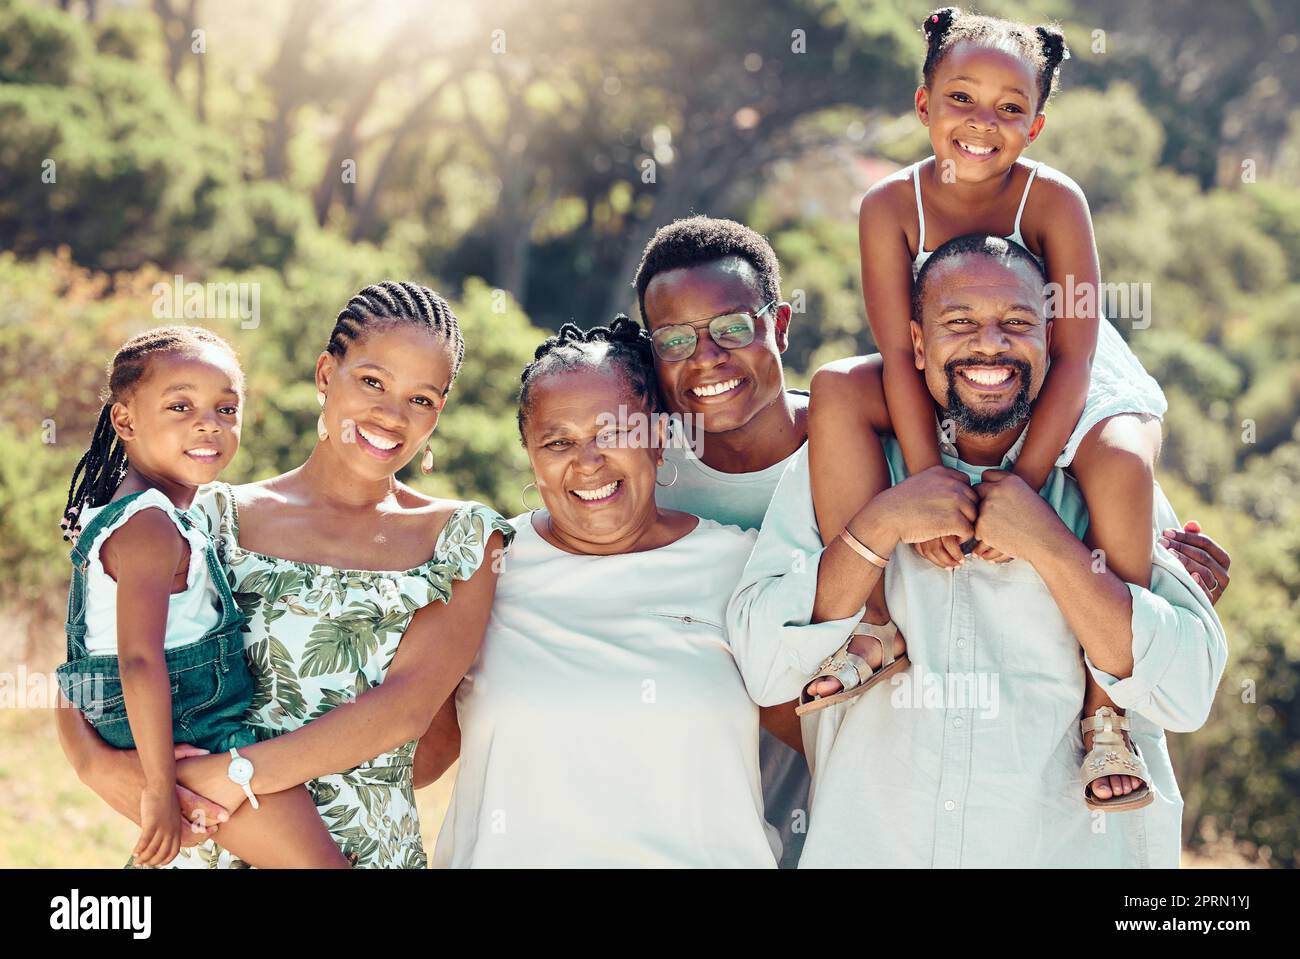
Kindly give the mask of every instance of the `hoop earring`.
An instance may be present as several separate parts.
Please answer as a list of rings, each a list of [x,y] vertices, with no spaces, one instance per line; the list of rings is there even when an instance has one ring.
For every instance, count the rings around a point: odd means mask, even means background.
[[[675,462],[669,460],[665,460],[665,464],[673,466],[674,474],[672,480],[666,484],[660,483],[656,478],[656,485],[666,489],[674,486],[678,479],[678,468]]]
[[[527,511],[532,512],[543,508],[544,504],[534,507],[529,506],[526,501],[526,492],[529,487],[537,488],[535,482],[531,482],[525,486],[521,492],[521,503]],[[539,494],[540,496],[540,490],[538,490]]]

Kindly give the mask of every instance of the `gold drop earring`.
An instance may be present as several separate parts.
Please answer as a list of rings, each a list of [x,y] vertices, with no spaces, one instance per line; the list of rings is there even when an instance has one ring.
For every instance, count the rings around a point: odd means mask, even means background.
[[[323,391],[318,391],[317,396],[318,402],[322,409],[322,411],[318,418],[317,425],[317,432],[319,440],[323,442],[327,440],[329,436],[323,413],[323,408],[327,397]]]

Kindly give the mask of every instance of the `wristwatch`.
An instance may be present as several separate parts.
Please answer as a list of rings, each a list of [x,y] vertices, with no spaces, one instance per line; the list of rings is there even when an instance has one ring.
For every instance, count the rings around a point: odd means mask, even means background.
[[[259,809],[259,803],[250,786],[254,773],[254,766],[250,760],[239,755],[236,748],[230,748],[230,754],[232,759],[228,769],[228,776],[230,780],[240,786],[245,794],[254,810]]]

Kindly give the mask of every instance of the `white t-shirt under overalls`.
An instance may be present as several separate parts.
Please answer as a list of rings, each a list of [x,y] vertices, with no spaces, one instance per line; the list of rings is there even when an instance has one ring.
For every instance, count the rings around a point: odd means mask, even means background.
[[[219,595],[211,577],[206,558],[207,538],[200,529],[186,529],[174,515],[177,508],[159,489],[148,489],[135,498],[123,511],[120,517],[100,533],[90,548],[85,576],[85,644],[88,655],[117,655],[117,582],[105,572],[100,554],[103,545],[113,532],[142,510],[159,509],[171,520],[189,545],[190,556],[186,590],[170,594],[164,650],[169,650],[198,642],[219,624],[221,616]],[[84,507],[80,517],[81,528],[88,528],[92,519],[105,507]]]

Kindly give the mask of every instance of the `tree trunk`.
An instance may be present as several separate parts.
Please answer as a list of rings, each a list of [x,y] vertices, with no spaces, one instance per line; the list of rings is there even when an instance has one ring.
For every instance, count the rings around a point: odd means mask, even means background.
[[[196,116],[200,123],[206,124],[207,120],[206,107],[207,81],[207,55],[205,46],[205,52],[196,54],[196,81],[195,106]],[[186,35],[191,36],[200,15],[199,8],[201,0],[190,0]]]
[[[631,284],[645,247],[658,229],[674,220],[692,214],[692,204],[698,209],[694,212],[711,213],[708,207],[713,195],[699,191],[700,177],[706,165],[699,162],[691,163],[686,156],[679,155],[679,163],[670,171],[666,184],[661,178],[657,181],[653,204],[647,216],[633,223],[624,231],[625,243],[617,267],[609,276],[603,316],[606,320],[623,311],[632,316],[637,305]]]
[[[493,244],[494,256],[492,280],[496,286],[509,292],[521,304],[525,294],[529,234],[535,218],[527,210],[527,195],[531,177],[521,169],[522,157],[515,156],[510,169],[498,169],[502,184],[501,194],[498,199],[493,228]]]
[[[168,0],[154,0],[154,11],[159,18],[167,51],[168,82],[174,90],[177,86],[177,80],[185,51],[188,49],[188,36],[185,31],[182,19],[172,8]]]
[[[364,199],[359,206],[355,219],[351,237],[354,242],[375,238],[376,233],[379,197],[382,192],[406,142],[413,133],[430,129],[437,124],[428,115],[444,90],[450,78],[451,74],[441,80],[414,106],[410,109],[396,129],[386,150],[372,177]]]
[[[295,115],[304,101],[309,82],[304,69],[304,54],[310,48],[313,36],[322,26],[325,15],[312,0],[294,0],[285,24],[276,58],[265,74],[265,82],[273,98],[274,112],[267,124],[263,154],[263,174],[267,179],[282,180],[288,176],[288,144],[293,135]],[[337,13],[337,8],[329,7],[326,12]]]
[[[371,64],[347,108],[334,140],[329,159],[313,194],[313,204],[318,225],[324,226],[337,191],[342,183],[342,163],[351,158],[355,163],[361,144],[358,139],[357,132],[380,87],[400,69],[392,63],[400,49],[407,44],[408,25],[403,25]]]

